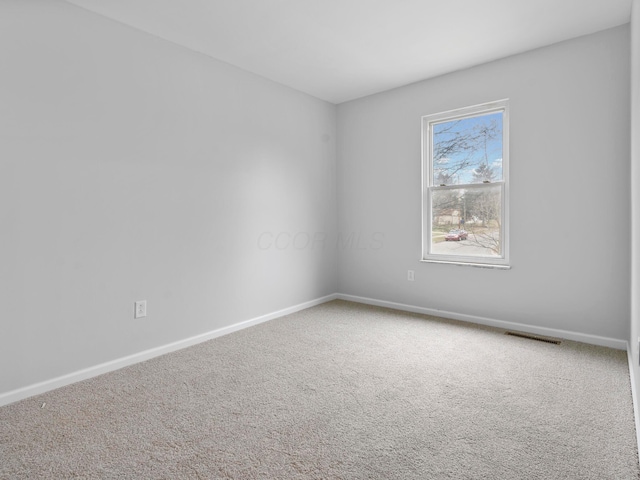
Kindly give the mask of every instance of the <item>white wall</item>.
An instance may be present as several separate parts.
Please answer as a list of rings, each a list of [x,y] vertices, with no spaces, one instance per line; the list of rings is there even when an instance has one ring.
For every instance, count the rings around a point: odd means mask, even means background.
[[[63,2],[51,0],[4,0],[0,5],[0,392],[6,392],[334,293],[337,285],[335,249],[327,245],[305,246],[301,236],[295,249],[282,240],[279,249],[257,243],[262,232],[322,232],[332,237],[336,232],[335,169],[335,106],[103,18]],[[147,299],[149,315],[145,320],[132,320],[134,300]]]
[[[632,225],[632,233],[631,254],[632,260],[631,283],[631,318],[630,345],[633,356],[631,363],[633,366],[636,386],[640,386],[640,376],[638,342],[640,335],[640,0],[634,0],[632,5],[631,26],[631,157]]]
[[[629,27],[621,27],[344,104],[337,107],[56,0],[3,0],[0,9],[0,394],[337,292],[621,339],[629,334],[630,299],[633,303],[632,346],[640,331],[638,241],[634,241],[634,295],[630,297],[629,84]],[[420,116],[506,97],[511,98],[512,270],[502,271],[420,263]],[[638,129],[634,115],[634,238],[640,236]],[[633,19],[634,111],[638,111],[638,29],[640,10],[635,0]],[[149,318],[132,320],[133,301],[148,300]],[[416,270],[416,282],[406,282],[406,269]],[[340,138],[337,172],[334,138]],[[287,240],[300,231],[297,246]],[[304,245],[307,233],[317,242]],[[272,241],[281,232],[279,249]]]
[[[339,249],[339,292],[488,318],[626,340],[629,328],[630,175],[629,158],[629,27],[624,26],[347,103],[338,106],[338,200],[340,233],[359,232],[364,240],[360,245],[346,244]],[[421,253],[421,116],[505,98],[510,98],[511,240],[511,271],[494,270],[419,262]],[[415,282],[407,282],[407,269],[415,270]],[[368,241],[376,232],[383,245]]]

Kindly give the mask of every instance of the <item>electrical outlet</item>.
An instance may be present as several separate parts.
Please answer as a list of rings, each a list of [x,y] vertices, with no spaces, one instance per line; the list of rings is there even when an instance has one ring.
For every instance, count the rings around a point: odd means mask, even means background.
[[[134,314],[134,318],[139,318],[146,317],[147,315],[147,304],[146,300],[142,300],[144,301],[136,301],[135,303]]]
[[[412,270],[408,270],[408,274],[407,279],[409,281],[414,281],[414,271]]]

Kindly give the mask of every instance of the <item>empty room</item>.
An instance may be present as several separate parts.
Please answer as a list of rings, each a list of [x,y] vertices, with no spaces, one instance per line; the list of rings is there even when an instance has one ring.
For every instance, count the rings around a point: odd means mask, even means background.
[[[640,371],[640,0],[459,0],[328,0],[0,0],[0,479],[628,479],[639,479],[637,390]]]

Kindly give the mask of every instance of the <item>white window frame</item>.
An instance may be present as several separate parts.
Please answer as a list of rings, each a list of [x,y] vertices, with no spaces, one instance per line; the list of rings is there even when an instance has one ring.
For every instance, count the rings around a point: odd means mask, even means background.
[[[511,268],[509,262],[509,103],[507,99],[497,101],[424,116],[422,118],[422,254],[422,262],[476,266],[480,267],[506,269]],[[502,189],[501,196],[501,238],[502,256],[471,256],[431,253],[432,240],[432,211],[431,198],[433,192],[441,190],[467,188],[490,188],[498,185]],[[464,118],[479,116],[498,112],[502,112],[503,116],[502,161],[502,179],[488,184],[461,184],[442,186],[433,184],[433,150],[432,139],[433,125]]]

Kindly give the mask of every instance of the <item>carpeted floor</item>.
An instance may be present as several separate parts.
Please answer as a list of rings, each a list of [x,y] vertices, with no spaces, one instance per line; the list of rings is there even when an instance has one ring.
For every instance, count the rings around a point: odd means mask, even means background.
[[[158,358],[0,408],[0,479],[67,479],[72,478],[139,479],[639,479],[639,471],[626,352],[565,341],[558,346],[504,335],[501,330],[345,302],[334,301]]]

